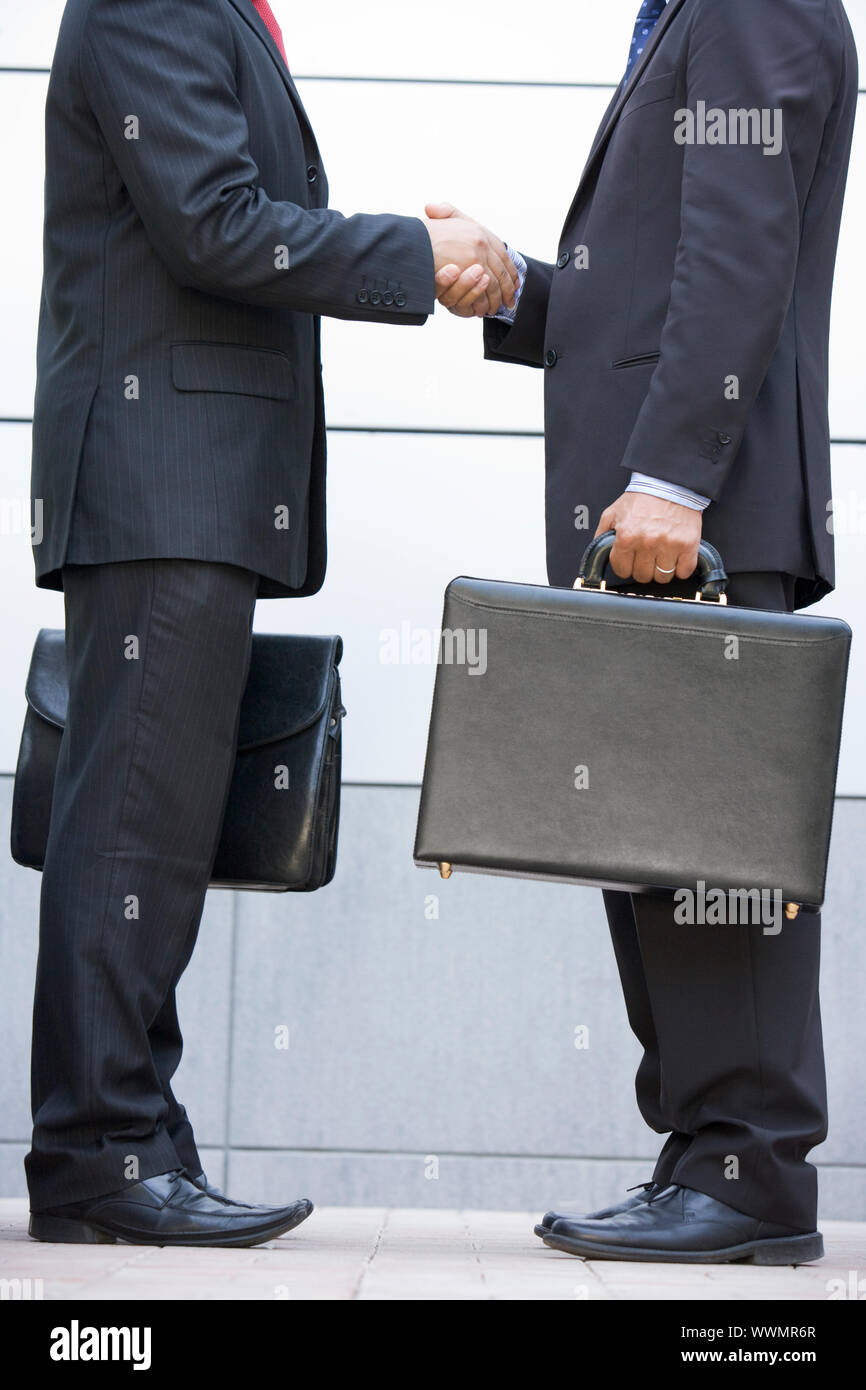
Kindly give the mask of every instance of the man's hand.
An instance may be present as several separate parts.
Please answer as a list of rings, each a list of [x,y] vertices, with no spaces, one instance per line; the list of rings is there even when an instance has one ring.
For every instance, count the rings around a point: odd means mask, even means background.
[[[689,579],[697,567],[699,546],[702,534],[702,512],[640,492],[626,492],[604,511],[595,536],[610,530],[616,530],[616,540],[610,556],[611,567],[620,578],[632,578],[641,583],[669,583],[675,577],[681,580]]]
[[[436,295],[440,303],[460,317],[478,317],[497,312],[502,304],[513,307],[519,282],[517,271],[500,239],[449,203],[431,204],[426,206],[424,219],[433,248],[436,276]]]

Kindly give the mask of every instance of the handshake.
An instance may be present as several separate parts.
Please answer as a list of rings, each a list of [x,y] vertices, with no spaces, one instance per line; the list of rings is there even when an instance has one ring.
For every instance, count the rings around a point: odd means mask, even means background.
[[[430,204],[426,206],[424,220],[433,248],[437,301],[457,316],[468,318],[495,314],[502,306],[514,308],[519,282],[518,273],[502,240],[448,203]]]

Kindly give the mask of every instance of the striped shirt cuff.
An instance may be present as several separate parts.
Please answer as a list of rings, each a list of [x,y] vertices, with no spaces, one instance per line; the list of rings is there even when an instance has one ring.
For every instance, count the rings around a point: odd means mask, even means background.
[[[679,485],[636,472],[632,472],[630,482],[625,491],[646,493],[694,510],[703,511],[710,503],[711,499]]]
[[[513,308],[509,309],[502,305],[496,314],[486,316],[512,324],[518,308],[521,295],[527,272],[527,263],[520,253],[514,250],[506,244],[506,249],[511,260],[517,269],[519,280]]]

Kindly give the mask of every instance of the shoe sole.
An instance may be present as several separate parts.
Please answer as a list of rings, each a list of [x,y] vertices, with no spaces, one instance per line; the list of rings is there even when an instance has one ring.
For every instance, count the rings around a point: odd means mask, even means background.
[[[556,1234],[548,1230],[543,1238],[547,1247],[590,1260],[601,1259],[636,1262],[706,1264],[740,1262],[763,1266],[797,1265],[820,1259],[824,1254],[823,1238],[819,1232],[781,1239],[752,1241],[736,1246],[714,1251],[679,1252],[618,1246],[580,1240]]]
[[[311,1203],[306,1210],[301,1209],[291,1217],[276,1223],[267,1223],[256,1229],[235,1233],[181,1233],[177,1235],[163,1235],[127,1232],[121,1234],[102,1226],[98,1222],[67,1219],[41,1213],[31,1213],[28,1230],[31,1237],[39,1241],[55,1243],[96,1244],[128,1243],[136,1245],[241,1248],[259,1244],[278,1237],[296,1228],[310,1215],[314,1208]]]

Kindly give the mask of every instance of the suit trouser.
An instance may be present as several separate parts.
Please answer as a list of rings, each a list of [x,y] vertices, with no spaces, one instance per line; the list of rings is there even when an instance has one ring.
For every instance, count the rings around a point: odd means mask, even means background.
[[[630,1024],[644,1050],[636,1079],[637,1101],[644,1119],[655,1132],[668,1134],[652,1178],[664,1186],[674,1183],[703,1192],[748,1215],[806,1231],[815,1230],[817,1219],[817,1176],[805,1155],[827,1135],[826,1092],[819,1000],[820,914],[803,914],[795,921],[784,920],[780,934],[765,934],[761,925],[676,925],[673,897],[604,892],[604,899]],[[770,573],[731,575],[727,594],[737,606],[793,611],[793,596],[789,577]],[[647,813],[664,816],[664,807],[654,807]],[[666,592],[655,584],[647,592]]]
[[[170,1086],[182,1052],[174,992],[193,951],[234,767],[241,699],[248,674],[258,575],[240,567],[178,559],[159,559],[64,568],[69,709],[60,748],[42,886],[31,1071],[34,1128],[31,1150],[25,1161],[32,1209],[38,1210],[119,1190],[129,1181],[184,1167],[193,1177],[202,1171],[190,1123]]]

